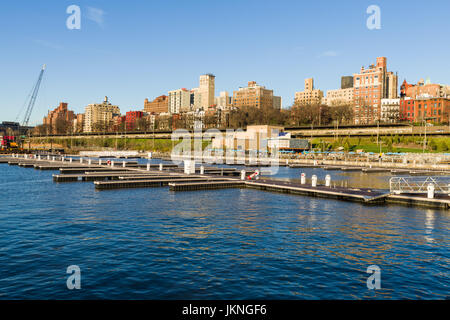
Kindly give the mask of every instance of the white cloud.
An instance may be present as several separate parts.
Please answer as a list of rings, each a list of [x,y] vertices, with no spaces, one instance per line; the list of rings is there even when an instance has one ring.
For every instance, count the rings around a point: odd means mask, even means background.
[[[105,13],[102,9],[91,7],[87,7],[87,13],[86,18],[97,23],[99,26],[103,28],[104,26],[104,17]]]

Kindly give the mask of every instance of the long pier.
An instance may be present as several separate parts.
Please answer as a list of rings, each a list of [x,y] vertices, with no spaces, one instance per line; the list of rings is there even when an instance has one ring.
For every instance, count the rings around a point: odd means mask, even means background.
[[[450,194],[437,194],[432,200],[421,194],[391,194],[390,192],[376,189],[342,187],[305,184],[262,178],[258,180],[241,180],[241,171],[235,168],[223,167],[197,167],[194,174],[185,174],[183,168],[173,164],[140,164],[130,161],[130,166],[126,161],[108,164],[104,161],[89,159],[89,161],[78,161],[62,156],[44,159],[33,158],[0,157],[0,163],[41,170],[50,170],[59,171],[58,175],[53,173],[53,181],[58,183],[65,182],[92,181],[96,190],[104,190],[128,188],[147,188],[166,187],[173,192],[193,191],[235,188],[245,188],[264,191],[323,198],[362,203],[366,205],[382,205],[393,204],[420,207],[438,208],[446,210],[450,209]],[[391,172],[384,168],[362,168],[348,167],[346,171],[363,170],[367,173],[378,172]],[[341,170],[343,169],[331,166],[323,166],[323,170]],[[406,172],[396,170],[395,174],[403,174]]]
[[[344,166],[329,165],[317,164],[292,164],[288,166],[291,168],[322,168],[323,170],[332,171],[355,172],[360,171],[366,173],[389,173],[392,175],[415,175],[419,176],[440,175],[450,175],[450,171],[440,170],[422,170],[400,169],[396,169],[385,167],[376,167],[372,168],[359,166],[360,167]]]

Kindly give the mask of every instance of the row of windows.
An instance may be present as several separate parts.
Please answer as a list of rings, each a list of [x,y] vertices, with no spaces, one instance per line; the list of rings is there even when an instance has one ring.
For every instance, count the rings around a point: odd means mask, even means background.
[[[433,110],[433,112],[429,112],[428,114],[430,115],[434,114],[435,115],[441,115],[441,111],[440,109],[438,110]],[[418,111],[418,116],[421,116],[421,111]],[[424,115],[425,115],[426,117],[427,113],[425,110],[423,114]]]

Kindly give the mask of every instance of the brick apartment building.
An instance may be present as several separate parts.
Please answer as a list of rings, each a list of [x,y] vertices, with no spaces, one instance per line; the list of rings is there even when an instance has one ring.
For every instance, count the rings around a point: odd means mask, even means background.
[[[439,97],[446,96],[442,89],[446,86],[438,84],[434,84],[427,82],[426,84],[422,79],[416,84],[408,84],[405,79],[400,88],[400,95],[402,98],[405,97],[415,98],[418,96],[429,95],[427,96]]]
[[[434,84],[429,81],[430,80],[425,81],[422,79],[416,84],[409,84],[405,79],[400,88],[400,121],[419,122],[425,121],[438,123],[449,122],[449,111],[450,91],[448,85]]]
[[[243,88],[239,88],[239,90],[233,92],[233,97],[232,101],[233,107],[241,108],[244,107],[267,108],[272,108],[274,105],[274,99],[273,90],[267,89],[263,86],[259,85],[254,81],[249,81],[248,86]]]
[[[404,121],[415,122],[420,122],[424,121],[438,123],[444,123],[449,121],[450,105],[450,99],[445,97],[432,97],[427,95],[423,95],[415,98],[415,99],[407,97],[400,99],[400,120]]]
[[[168,103],[168,96],[164,95],[163,95],[154,99],[153,101],[149,102],[149,100],[145,98],[144,105],[144,112],[150,113],[153,114],[168,113],[169,104]]]
[[[68,103],[61,102],[58,107],[51,111],[49,111],[47,116],[43,118],[43,124],[48,126],[49,133],[65,133],[69,126],[71,126],[73,122],[76,117],[73,111],[68,110]]]
[[[135,130],[137,126],[137,121],[142,118],[143,118],[144,114],[144,112],[140,111],[127,111],[125,117],[126,129],[130,131]]]
[[[387,71],[387,57],[377,57],[375,65],[371,65],[367,68],[362,67],[359,73],[353,75],[353,88],[354,92],[353,97],[355,124],[366,124],[373,123],[381,119],[381,99],[393,99],[397,98],[398,92],[398,77],[392,72]]]

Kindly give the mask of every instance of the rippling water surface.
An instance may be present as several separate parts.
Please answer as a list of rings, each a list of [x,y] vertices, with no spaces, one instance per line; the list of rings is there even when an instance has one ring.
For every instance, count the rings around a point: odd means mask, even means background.
[[[374,207],[338,201],[237,189],[174,193],[165,188],[95,191],[92,183],[52,183],[51,173],[0,164],[0,299],[77,299],[81,298],[136,299],[314,299],[413,298],[442,299],[449,296],[450,262],[449,238],[450,213],[445,211],[407,208],[398,206]],[[68,290],[66,286],[66,267],[77,264],[81,269],[81,290]],[[366,289],[367,267],[374,264],[381,268],[381,289],[376,291]],[[277,177],[290,178],[288,172],[300,173],[283,167]]]

